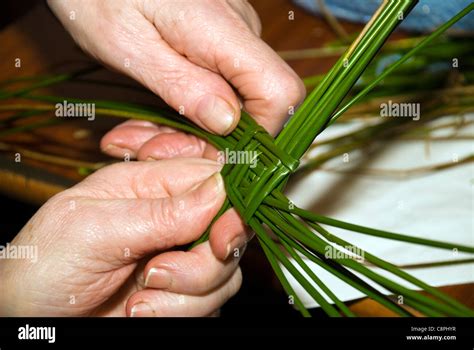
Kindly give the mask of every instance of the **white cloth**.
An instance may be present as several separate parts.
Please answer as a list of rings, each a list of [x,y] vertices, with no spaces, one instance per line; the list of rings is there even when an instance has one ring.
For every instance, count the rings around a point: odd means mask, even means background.
[[[299,182],[288,191],[287,196],[298,206],[331,217],[352,223],[420,237],[474,246],[473,219],[473,198],[474,167],[472,162],[444,170],[403,178],[365,175],[345,174],[323,171],[316,171]],[[430,141],[428,156],[425,141],[404,141],[400,140],[391,142],[381,151],[370,157],[369,162],[362,162],[361,167],[383,169],[406,169],[437,164],[459,159],[473,153],[473,143],[469,141]],[[466,258],[472,255],[364,235],[326,226],[329,231],[373,254],[397,265],[414,264]],[[406,269],[409,273],[433,286],[438,286],[474,282],[474,263],[448,266],[416,269]],[[318,266],[306,260],[313,270],[341,300],[346,301],[363,297],[362,293],[333,276]],[[296,292],[302,299],[306,307],[318,306],[298,283],[285,271]],[[353,124],[349,125],[332,126],[320,136],[318,140],[342,133],[357,126]],[[326,168],[344,165],[342,156],[325,165]],[[474,126],[465,126],[460,134],[473,134]],[[357,155],[351,154],[350,161],[344,166],[350,166],[357,161]],[[400,281],[392,275],[382,271],[382,274]],[[474,114],[470,114],[465,119],[474,120]],[[447,123],[449,119],[444,118],[438,122]]]

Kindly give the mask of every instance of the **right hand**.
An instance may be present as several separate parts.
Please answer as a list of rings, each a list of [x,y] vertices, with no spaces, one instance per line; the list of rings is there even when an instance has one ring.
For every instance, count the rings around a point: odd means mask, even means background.
[[[292,69],[260,38],[261,24],[255,10],[244,0],[86,0],[48,0],[49,6],[76,41],[84,50],[103,63],[133,78],[161,97],[165,102],[176,110],[181,110],[185,116],[204,129],[217,134],[228,134],[234,129],[240,118],[240,97],[246,111],[271,133],[276,134],[287,117],[290,106],[295,106],[304,98],[305,90],[303,83]]]

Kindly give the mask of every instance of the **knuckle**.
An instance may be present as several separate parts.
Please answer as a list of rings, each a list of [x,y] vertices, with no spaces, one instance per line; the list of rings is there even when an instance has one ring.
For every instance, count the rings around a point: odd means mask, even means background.
[[[174,246],[175,235],[178,231],[179,227],[179,211],[176,210],[173,201],[169,199],[163,200],[150,200],[150,204],[149,208],[152,225],[157,231],[161,232],[165,232],[167,234],[160,235],[160,245],[170,246]]]
[[[169,63],[162,62],[156,69],[157,74],[152,76],[147,75],[143,77],[143,79],[148,87],[154,91],[175,108],[180,105],[183,98],[183,90],[190,84],[192,77],[191,72],[185,72],[182,67],[179,67],[176,62],[168,61]]]
[[[253,31],[257,36],[261,36],[262,28],[261,22],[259,17],[257,13],[250,3],[246,0],[243,0],[240,2],[243,14],[244,15],[247,22]]]
[[[293,73],[282,68],[281,70],[268,72],[267,74],[263,74],[265,78],[260,84],[260,96],[259,103],[262,110],[267,110],[269,115],[273,116],[277,114],[280,116],[287,116],[289,106],[296,106],[304,99],[306,92],[303,82]]]
[[[176,86],[174,85],[182,86],[187,84],[190,80],[188,72],[183,71],[182,67],[179,66],[174,60],[171,59],[161,63],[159,68],[160,74],[160,78],[161,82],[165,84],[169,87]]]
[[[292,74],[288,74],[287,78],[283,80],[283,89],[286,100],[290,105],[295,106],[299,104],[304,98],[306,94],[306,90],[304,85],[302,81],[296,75]]]

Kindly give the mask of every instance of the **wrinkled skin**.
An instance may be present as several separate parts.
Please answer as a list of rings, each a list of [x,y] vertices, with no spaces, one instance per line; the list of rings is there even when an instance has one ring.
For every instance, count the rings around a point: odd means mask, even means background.
[[[50,7],[80,46],[91,55],[108,66],[133,78],[161,97],[176,110],[182,110],[186,116],[201,127],[218,134],[227,134],[237,125],[240,114],[239,96],[245,109],[263,126],[271,133],[277,133],[287,116],[289,106],[296,106],[304,96],[305,91],[303,83],[285,62],[266,44],[260,39],[261,25],[256,13],[246,1],[204,0],[48,0]]]
[[[107,133],[101,141],[101,149],[111,156],[122,158],[126,155],[139,160],[161,160],[157,162],[124,163],[103,169],[79,184],[48,201],[15,238],[12,244],[37,244],[40,256],[37,264],[16,260],[0,262],[0,315],[47,315],[70,316],[76,315],[191,316],[215,315],[219,307],[239,289],[241,278],[238,261],[251,235],[234,209],[229,210],[212,227],[209,241],[188,252],[164,251],[198,238],[218,210],[226,194],[219,192],[215,201],[207,200],[212,193],[209,184],[192,192],[188,189],[209,177],[220,166],[207,160],[171,159],[193,157],[215,159],[217,151],[204,141],[170,128],[142,121],[127,121]],[[298,105],[304,97],[305,89],[300,79],[278,55],[260,39],[261,24],[254,10],[246,1],[202,0],[48,0],[49,6],[80,46],[92,56],[107,66],[135,79],[198,125],[211,132],[223,135],[230,133],[237,126],[242,107],[271,133],[276,135],[287,118],[289,108]],[[167,270],[150,272],[153,267]],[[76,209],[70,211],[71,200]]]
[[[124,162],[109,166],[95,173],[77,185],[53,197],[36,213],[10,244],[18,246],[37,245],[38,261],[5,259],[0,262],[0,314],[20,316],[84,316],[88,315],[111,316],[205,316],[214,314],[222,304],[238,291],[242,276],[237,264],[245,246],[223,262],[212,254],[208,241],[189,251],[172,251],[168,249],[189,243],[199,238],[218,211],[225,198],[225,192],[217,163],[206,159],[185,158],[150,162]],[[216,234],[212,234],[210,240],[221,240]]]

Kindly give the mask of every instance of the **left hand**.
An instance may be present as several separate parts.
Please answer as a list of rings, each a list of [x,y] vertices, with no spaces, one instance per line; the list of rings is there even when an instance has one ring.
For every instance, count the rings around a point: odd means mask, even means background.
[[[241,273],[238,264],[243,248],[223,262],[215,257],[207,241],[189,251],[171,250],[176,246],[181,246],[199,239],[222,205],[225,198],[225,192],[218,164],[207,159],[168,159],[158,162],[128,162],[115,164],[101,169],[75,186],[56,195],[43,205],[10,244],[17,247],[36,247],[38,256],[35,262],[24,259],[0,259],[0,316],[205,316],[214,314],[240,287]],[[211,239],[221,241],[222,237],[211,235]],[[220,242],[226,246],[230,242]]]

